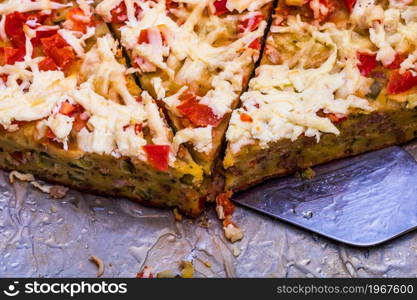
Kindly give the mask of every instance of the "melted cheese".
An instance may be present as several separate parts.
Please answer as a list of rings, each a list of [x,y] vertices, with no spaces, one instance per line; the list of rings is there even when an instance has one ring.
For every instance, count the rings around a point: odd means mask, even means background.
[[[78,90],[74,91],[74,98],[77,103],[81,104],[90,115],[87,125],[88,129],[84,128],[78,133],[78,142],[79,146],[83,151],[104,154],[120,153],[121,155],[142,157],[144,159],[142,147],[146,142],[141,133],[135,134],[134,129],[130,128],[130,125],[139,124],[143,124],[143,114],[140,109],[135,110],[131,107],[118,104],[105,98],[94,92],[91,80],[82,84]]]
[[[374,28],[369,29],[371,41],[379,48],[376,59],[380,61],[385,65],[389,65],[394,61],[396,52],[395,51],[387,39],[385,30],[384,29],[384,25],[379,23],[375,23]]]
[[[159,113],[158,107],[148,93],[143,92],[141,96],[142,102],[138,102],[127,90],[125,77],[126,67],[118,63],[114,56],[117,49],[117,43],[109,34],[98,39],[96,44],[86,55],[80,71],[88,81],[81,85],[80,90],[75,92],[74,98],[79,103],[91,114],[88,124],[89,130],[84,130],[79,133],[78,138],[79,143],[84,151],[91,152],[131,156],[137,156],[145,159],[142,147],[146,142],[141,133],[137,134],[134,129],[134,124],[146,124],[150,128],[154,143],[160,145],[171,144],[170,131]],[[115,95],[112,102],[100,95]],[[124,103],[122,104],[117,103],[119,99]]]
[[[380,17],[381,11],[381,7],[376,4],[378,0],[357,0],[353,8],[353,10],[350,16],[351,19],[357,26],[369,28],[372,24],[372,22],[376,16]],[[383,15],[383,9],[382,12]]]
[[[54,115],[49,116],[48,118],[37,123],[37,128],[40,139],[45,135],[48,128],[49,128],[55,136],[54,140],[63,144],[65,150],[69,149],[68,148],[68,137],[71,133],[74,119],[72,118],[58,113]]]
[[[173,147],[174,153],[177,153],[179,146],[184,143],[190,142],[194,144],[197,151],[204,153],[208,153],[212,148],[212,126],[201,128],[186,128],[179,131],[176,134],[173,141]]]

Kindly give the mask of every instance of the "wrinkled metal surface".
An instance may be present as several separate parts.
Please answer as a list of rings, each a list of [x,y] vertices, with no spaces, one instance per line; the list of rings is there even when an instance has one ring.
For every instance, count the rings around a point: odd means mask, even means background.
[[[371,248],[355,248],[331,241],[295,227],[240,207],[236,209],[235,220],[245,231],[245,238],[233,246],[225,240],[220,226],[212,208],[206,215],[196,220],[175,221],[172,212],[144,207],[126,200],[110,199],[70,191],[65,199],[55,200],[33,188],[28,183],[18,182],[10,184],[6,173],[0,171],[0,277],[95,277],[98,269],[89,259],[92,254],[100,258],[105,262],[105,277],[132,277],[146,265],[152,267],[155,272],[170,270],[178,274],[181,260],[193,261],[197,277],[224,277],[228,276],[255,277],[417,277],[417,231],[411,232],[393,241]],[[238,248],[241,253],[236,258],[233,254]],[[417,152],[414,146],[409,146],[408,150]]]

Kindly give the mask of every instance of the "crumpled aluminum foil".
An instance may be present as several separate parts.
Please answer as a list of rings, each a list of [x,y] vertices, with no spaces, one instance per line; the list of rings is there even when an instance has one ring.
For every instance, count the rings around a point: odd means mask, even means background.
[[[205,215],[195,220],[185,219],[180,222],[175,221],[172,211],[149,208],[123,199],[111,199],[70,191],[64,199],[58,200],[52,199],[25,182],[9,183],[8,174],[0,171],[0,277],[96,277],[98,267],[88,259],[93,255],[101,259],[105,265],[104,277],[133,277],[147,265],[156,273],[168,270],[179,275],[181,261],[192,261],[195,269],[194,277],[417,277],[417,230],[378,247],[364,249],[351,247],[335,242],[243,208],[236,208],[235,220],[245,232],[244,240],[231,245],[224,237],[222,229],[213,209],[209,209]],[[417,154],[416,145],[407,148]]]

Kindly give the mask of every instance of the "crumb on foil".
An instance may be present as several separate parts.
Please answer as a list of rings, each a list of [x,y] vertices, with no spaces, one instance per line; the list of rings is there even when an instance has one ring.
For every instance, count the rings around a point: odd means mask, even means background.
[[[242,229],[229,219],[227,219],[223,221],[223,228],[226,238],[230,240],[233,243],[238,241],[242,239],[244,235]]]
[[[10,183],[14,183],[15,177],[19,180],[28,182],[33,186],[44,193],[45,193],[49,194],[52,198],[59,199],[60,199],[64,198],[69,190],[69,188],[63,186],[57,185],[50,185],[44,184],[38,181],[36,181],[33,175],[28,173],[27,174],[21,173],[17,171],[12,171],[9,175],[9,179]]]
[[[17,171],[11,171],[9,174],[9,179],[10,183],[14,183],[14,179],[16,178],[22,181],[26,181],[28,182],[36,180],[32,174],[27,174],[21,173]]]
[[[183,220],[183,217],[179,211],[178,208],[174,208],[173,211],[174,216],[175,220],[179,222]]]
[[[304,180],[310,180],[314,178],[316,174],[314,170],[312,168],[308,168],[296,173],[297,174],[295,175]]]
[[[232,220],[232,216],[234,212],[235,208],[234,204],[230,200],[231,195],[232,197],[232,192],[231,191],[224,193],[220,194],[216,199],[216,211],[219,219],[223,221],[223,228],[225,236],[229,240],[233,243],[242,239],[243,237],[243,232],[241,228],[235,224]]]
[[[145,266],[141,272],[137,273],[136,278],[150,278],[148,279],[154,278],[154,276],[152,272],[152,268],[147,266]]]
[[[52,185],[54,186],[51,186],[49,194],[54,198],[56,199],[60,199],[64,198],[67,194],[69,190],[70,189],[64,186],[56,185]]]
[[[194,267],[192,262],[190,261],[182,261],[180,265],[181,271],[181,277],[184,278],[192,278],[194,274]]]
[[[233,256],[238,257],[240,254],[241,253],[239,248],[235,245],[232,245],[231,249]]]
[[[160,272],[156,274],[156,277],[159,278],[174,278],[177,276],[170,270],[167,270]]]
[[[98,270],[97,273],[97,277],[101,277],[104,274],[105,268],[104,262],[99,258],[96,256],[92,255],[90,258],[90,261],[97,265]]]

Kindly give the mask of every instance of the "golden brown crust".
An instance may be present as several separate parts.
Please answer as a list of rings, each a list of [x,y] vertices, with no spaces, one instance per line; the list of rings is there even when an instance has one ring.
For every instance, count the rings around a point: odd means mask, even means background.
[[[109,191],[105,191],[94,188],[94,186],[83,187],[76,184],[72,181],[65,181],[57,180],[56,178],[45,175],[35,175],[39,180],[43,180],[53,184],[60,185],[64,185],[75,190],[86,193],[106,197],[120,197],[120,195]],[[157,202],[145,200],[139,197],[140,196],[134,197],[125,196],[122,198],[126,198],[133,201],[141,204],[148,207],[153,207],[163,209],[173,208],[170,206]],[[202,212],[205,206],[202,204],[199,210],[187,210],[181,207],[177,207],[181,213],[187,216],[194,218],[199,216]],[[4,171],[10,172],[16,170],[15,168],[1,167]]]

